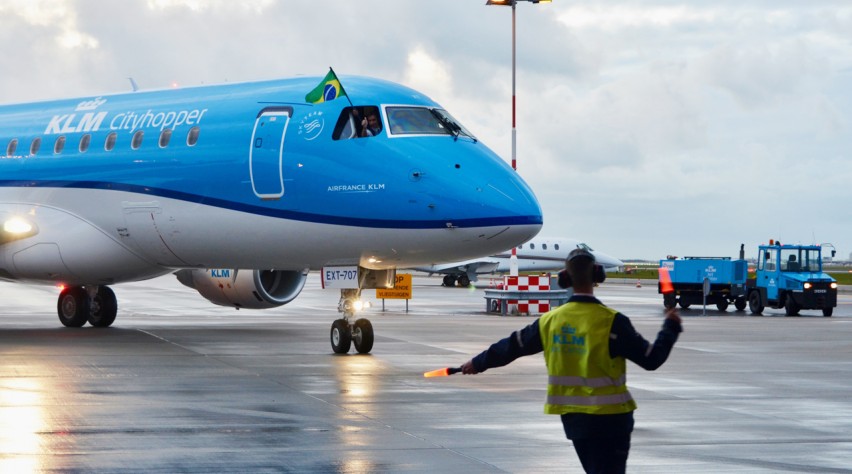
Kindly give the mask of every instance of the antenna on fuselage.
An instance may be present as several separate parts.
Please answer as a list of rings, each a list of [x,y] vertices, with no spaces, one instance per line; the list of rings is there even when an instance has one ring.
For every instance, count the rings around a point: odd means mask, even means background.
[[[133,92],[137,92],[139,89],[139,88],[136,82],[132,77],[128,77],[129,82],[130,80],[131,87]]]

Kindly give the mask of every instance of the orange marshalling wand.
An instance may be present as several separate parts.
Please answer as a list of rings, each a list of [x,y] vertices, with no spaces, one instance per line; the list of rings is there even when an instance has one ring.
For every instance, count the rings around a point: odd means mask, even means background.
[[[443,368],[423,373],[425,377],[429,378],[431,377],[435,377],[448,376],[457,373],[461,372],[461,368]]]
[[[659,273],[660,289],[661,293],[666,294],[674,292],[672,281],[667,267],[659,267]]]

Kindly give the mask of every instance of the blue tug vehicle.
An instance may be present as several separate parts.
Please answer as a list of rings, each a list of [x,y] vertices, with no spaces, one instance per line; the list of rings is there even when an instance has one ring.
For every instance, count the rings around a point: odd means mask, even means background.
[[[798,315],[801,310],[822,310],[823,316],[830,317],[837,304],[837,281],[822,270],[822,247],[815,245],[786,245],[770,240],[769,245],[760,245],[754,278],[748,278],[748,265],[741,245],[739,259],[733,260],[728,257],[687,257],[682,259],[670,258],[660,261],[660,266],[668,270],[674,291],[664,294],[664,307],[671,308],[678,304],[685,309],[694,304],[704,304],[706,278],[707,284],[706,304],[715,304],[718,310],[725,311],[731,302],[740,312],[748,306],[751,314],[760,315],[766,307],[784,309],[787,316]],[[658,291],[662,293],[662,286],[658,284]]]

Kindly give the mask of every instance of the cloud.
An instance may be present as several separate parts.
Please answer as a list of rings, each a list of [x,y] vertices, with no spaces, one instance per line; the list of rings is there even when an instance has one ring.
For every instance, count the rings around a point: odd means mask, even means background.
[[[829,71],[828,59],[808,45],[806,40],[798,39],[793,41],[783,41],[773,44],[752,44],[746,45],[726,44],[713,50],[699,60],[696,66],[696,73],[702,76],[707,83],[720,88],[731,94],[743,107],[753,107],[769,105],[788,96],[803,92],[805,88],[818,86]]]
[[[644,5],[640,4],[604,5],[572,5],[558,15],[558,20],[573,29],[594,29],[612,33],[617,33],[627,28],[671,28],[669,27],[712,23],[716,21],[722,10],[718,8],[702,8],[689,5]]]
[[[426,52],[422,47],[418,46],[408,54],[406,70],[404,74],[404,81],[413,88],[421,91],[432,97],[447,97],[452,95],[452,75],[449,66]]]
[[[34,34],[50,36],[60,48],[67,50],[79,48],[90,49],[98,48],[98,40],[79,30],[76,12],[73,8],[69,8],[68,3],[61,0],[9,0],[4,5],[0,5],[0,14],[8,19],[4,21],[29,31],[28,37]],[[24,25],[18,24],[10,19],[16,17],[23,19]],[[27,34],[19,30],[16,34]]]
[[[833,241],[844,256],[852,249],[852,211],[847,210],[852,192],[845,182],[852,171],[852,51],[849,47],[852,7],[846,0],[715,2],[618,0],[605,3],[581,0],[535,5],[524,1],[517,7],[517,146],[519,173],[532,184],[545,210],[546,233],[582,238],[596,248],[618,256],[660,257],[668,253],[733,255],[742,240],[749,248],[769,238]],[[135,0],[112,2],[85,0],[10,0],[0,4],[0,48],[9,72],[0,77],[0,101],[15,102],[130,90],[127,77],[134,77],[143,89],[159,87],[323,74],[330,65],[341,75],[368,75],[403,83],[430,95],[507,161],[511,158],[511,10],[473,1],[435,0],[428,2],[316,0],[261,1]],[[785,216],[776,219],[753,209],[770,199]]]

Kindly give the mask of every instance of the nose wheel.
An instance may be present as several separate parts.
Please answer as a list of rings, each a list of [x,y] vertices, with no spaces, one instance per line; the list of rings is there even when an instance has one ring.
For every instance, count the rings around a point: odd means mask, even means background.
[[[369,320],[362,318],[355,321],[354,327],[352,333],[352,338],[357,352],[363,354],[369,353],[373,347],[374,337],[373,327]]]
[[[333,321],[330,332],[330,341],[334,354],[345,354],[349,352],[353,343],[357,352],[361,354],[367,354],[372,350],[374,339],[374,332],[371,322],[364,318],[355,319],[356,306],[360,308],[356,303],[360,298],[360,290],[345,289],[341,291],[341,299],[337,309],[343,313],[343,317]]]
[[[352,336],[352,331],[347,320],[345,319],[339,319],[334,321],[331,327],[330,338],[332,348],[335,354],[344,354],[349,352],[351,346]]]
[[[371,322],[364,318],[357,319],[354,324],[350,324],[347,319],[341,318],[333,322],[330,331],[330,343],[335,354],[345,354],[349,352],[353,343],[357,352],[361,354],[366,354],[370,352],[373,346],[374,340],[374,331]]]

